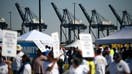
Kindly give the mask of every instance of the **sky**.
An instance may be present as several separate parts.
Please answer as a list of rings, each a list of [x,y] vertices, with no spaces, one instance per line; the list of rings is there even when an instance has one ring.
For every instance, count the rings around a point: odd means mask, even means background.
[[[116,19],[108,6],[108,4],[111,4],[116,10],[120,16],[122,15],[122,11],[125,10],[127,10],[132,16],[132,8],[131,3],[132,5],[132,0],[41,0],[42,13],[41,15],[48,27],[47,28],[44,32],[50,34],[53,32],[59,32],[60,21],[59,20],[53,8],[52,7],[51,2],[54,2],[57,6],[58,7],[60,12],[62,13],[62,9],[66,8],[72,13],[74,13],[74,7],[73,3],[76,3],[75,12],[76,10],[75,14],[76,12],[76,17],[81,20],[82,20],[83,23],[88,26],[88,23],[86,19],[79,6],[77,5],[80,3],[85,7],[90,16],[91,16],[91,10],[96,9],[97,12],[101,14],[101,15],[107,19],[112,21],[113,24],[117,24],[117,23]],[[38,7],[39,6],[38,3],[39,0],[0,0],[0,17],[6,18],[5,19],[8,24],[9,24],[10,20],[9,13],[11,10],[12,14],[12,28],[13,30],[17,30],[21,29],[21,24],[22,22],[21,17],[20,17],[18,12],[15,6],[15,3],[18,2],[22,7],[22,8],[26,7],[26,6],[30,8],[31,11],[32,9],[32,12],[38,16],[39,12],[37,11],[39,10]],[[88,32],[88,28],[87,30],[84,32]]]

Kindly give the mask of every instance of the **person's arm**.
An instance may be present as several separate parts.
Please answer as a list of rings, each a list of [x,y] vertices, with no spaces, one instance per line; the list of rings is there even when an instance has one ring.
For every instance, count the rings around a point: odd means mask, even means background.
[[[49,64],[47,69],[45,70],[47,71],[51,71],[52,70],[54,66],[57,61],[55,58],[52,63]]]
[[[47,60],[47,56],[41,55],[40,58],[42,60]]]
[[[53,69],[53,68],[55,64],[56,62],[57,64],[57,62],[63,54],[62,54],[57,58],[53,59],[52,63],[50,64],[49,65],[47,69],[45,70],[50,71]]]
[[[7,64],[8,68],[8,74],[11,74],[12,70],[11,66],[12,62],[10,60],[6,60],[5,63]]]

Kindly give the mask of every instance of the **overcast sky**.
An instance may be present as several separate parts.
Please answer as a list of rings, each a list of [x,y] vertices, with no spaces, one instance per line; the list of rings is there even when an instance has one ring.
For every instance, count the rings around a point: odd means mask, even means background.
[[[42,8],[42,17],[47,25],[48,25],[47,30],[46,28],[45,33],[51,34],[50,33],[58,31],[59,33],[59,28],[60,22],[54,10],[51,5],[51,2],[54,2],[57,6],[61,12],[62,14],[62,9],[67,8],[68,8],[71,13],[75,12],[73,10],[74,6],[73,5],[74,1],[76,4],[76,16],[77,18],[82,20],[84,24],[88,25],[87,21],[79,6],[77,5],[80,3],[86,8],[88,13],[90,14],[88,15],[91,15],[91,11],[92,9],[96,9],[97,11],[98,12],[107,19],[111,20],[112,22],[112,23],[116,24],[116,19],[112,13],[108,6],[108,4],[111,4],[116,10],[120,15],[122,15],[122,11],[125,10],[127,10],[132,16],[132,0],[41,0]],[[6,18],[5,19],[6,21],[9,25],[9,13],[11,10],[12,14],[12,25],[13,25],[12,29],[16,30],[20,29],[22,21],[20,16],[19,15],[19,14],[15,6],[15,3],[18,2],[22,7],[23,8],[27,6],[33,11],[33,13],[37,15],[38,17],[38,1],[40,0],[0,0],[0,17]],[[88,31],[87,29],[86,32]]]

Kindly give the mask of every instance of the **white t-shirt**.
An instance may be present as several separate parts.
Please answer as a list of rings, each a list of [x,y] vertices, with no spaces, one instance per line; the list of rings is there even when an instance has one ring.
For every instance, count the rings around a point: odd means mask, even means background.
[[[8,74],[8,65],[6,64],[2,64],[4,65],[0,65],[0,74]]]
[[[130,58],[125,61],[127,62],[131,72],[132,72],[132,59]]]
[[[125,74],[125,72],[128,73],[130,73],[130,69],[128,65],[125,61],[122,60],[118,63],[113,62],[109,65],[108,70],[110,73],[111,74]]]
[[[31,65],[30,64],[26,64],[24,67],[23,74],[32,74],[31,67]]]
[[[24,54],[22,51],[18,53],[14,59],[14,60],[12,64],[12,69],[18,71],[19,71],[20,67],[21,67],[22,63],[21,64],[22,57]]]
[[[104,57],[101,55],[97,55],[95,58],[94,63],[95,61],[96,69],[96,74],[105,74],[105,68],[107,64],[107,62],[105,58],[106,57]]]
[[[59,71],[57,63],[55,63],[51,71],[46,72],[46,74],[59,74]],[[50,63],[49,62],[48,67],[52,67],[50,66],[54,63]]]
[[[75,68],[71,65],[69,72],[69,74],[87,74],[89,72],[89,68],[86,64],[82,64],[80,65],[76,68]]]

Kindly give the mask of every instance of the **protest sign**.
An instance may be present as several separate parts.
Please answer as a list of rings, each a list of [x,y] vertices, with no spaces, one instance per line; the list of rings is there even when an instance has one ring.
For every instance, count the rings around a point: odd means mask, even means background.
[[[90,34],[79,34],[80,39],[80,43],[82,52],[82,56],[85,57],[94,57],[94,51],[92,42],[92,38]]]
[[[40,50],[41,52],[45,52],[47,50],[45,48],[46,44],[41,40],[33,40],[33,41]]]
[[[51,34],[52,37],[54,41],[53,42],[53,50],[54,58],[56,58],[60,56],[60,45],[58,32],[55,32]]]
[[[17,38],[17,32],[15,31],[3,30],[2,41],[2,55],[4,56],[15,57],[16,56],[16,52]]]

